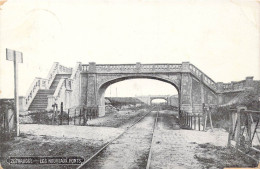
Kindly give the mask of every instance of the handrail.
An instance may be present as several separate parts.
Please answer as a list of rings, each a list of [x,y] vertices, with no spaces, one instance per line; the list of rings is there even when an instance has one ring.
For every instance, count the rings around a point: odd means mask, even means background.
[[[48,80],[48,85],[47,89],[49,89],[52,83],[56,76],[56,74],[60,74],[64,73],[71,74],[72,72],[72,68],[69,68],[59,64],[59,62],[54,62],[54,63],[48,74],[47,78]]]
[[[39,78],[35,78],[33,82],[32,82],[30,87],[29,88],[29,89],[26,94],[25,99],[25,103],[24,107],[25,106],[24,108],[27,110],[28,109],[30,105],[37,93],[39,89],[46,89],[47,87],[48,80],[47,79]]]
[[[58,97],[59,97],[60,92],[62,88],[65,83],[64,84],[65,80],[63,77],[61,80],[60,78],[60,80],[55,91],[53,95],[55,99]]]
[[[48,74],[47,78],[48,80],[48,84],[47,89],[49,89],[57,73],[58,69],[59,62],[58,64],[58,62],[54,62]]]
[[[205,84],[206,84],[215,91],[217,90],[217,86],[215,81],[213,80],[203,72],[194,65],[192,64],[191,63],[189,67],[190,69],[192,74],[193,74],[201,80],[202,79]],[[203,74],[203,78],[201,77]]]
[[[65,87],[66,90],[71,90],[72,88],[72,83],[71,85],[72,80],[68,78],[64,78],[60,79],[60,80],[55,91],[53,95],[56,100],[59,96],[60,98],[60,93],[63,87]]]
[[[80,72],[81,70],[81,62],[78,62],[73,70],[71,75],[70,78],[70,79],[75,80],[77,72]]]

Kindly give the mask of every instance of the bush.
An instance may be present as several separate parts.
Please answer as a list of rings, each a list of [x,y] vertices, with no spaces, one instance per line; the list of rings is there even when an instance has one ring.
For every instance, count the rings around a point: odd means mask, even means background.
[[[45,111],[41,111],[43,112],[34,112],[27,115],[31,116],[31,118],[33,122],[33,123],[40,124],[51,124],[52,120],[52,110],[51,112]]]
[[[240,93],[237,97],[233,99],[233,104],[228,105],[223,107],[217,107],[212,113],[212,118],[213,126],[219,128],[223,128],[227,130],[228,130],[230,124],[229,120],[230,116],[229,118],[230,109],[236,109],[238,105],[239,106],[243,106],[247,107],[248,110],[259,110],[260,103],[258,99],[258,94],[253,91],[249,90],[251,91],[246,91],[242,93]]]

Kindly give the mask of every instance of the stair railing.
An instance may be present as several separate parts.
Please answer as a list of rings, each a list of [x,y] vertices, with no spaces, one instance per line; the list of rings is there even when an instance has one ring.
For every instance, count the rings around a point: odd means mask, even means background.
[[[214,91],[216,92],[217,88],[216,82],[215,82],[209,77],[195,66],[193,64],[189,64],[189,68],[192,74],[196,77],[204,82],[204,84],[205,84]]]
[[[49,72],[47,77],[48,81],[47,89],[49,89],[52,83],[56,76],[56,74],[71,74],[72,72],[72,68],[70,68],[66,67],[62,65],[61,66],[59,62],[54,62]]]
[[[30,105],[37,93],[39,89],[47,89],[47,87],[48,79],[38,78],[39,77],[35,78],[25,96],[26,97],[20,97],[19,100],[21,101],[19,101],[21,105],[21,110],[28,110],[28,109]]]
[[[55,91],[53,95],[49,95],[48,98],[48,104],[47,109],[51,109],[52,105],[55,103],[59,105],[61,101],[61,93],[67,91],[65,90],[71,91],[72,89],[72,80],[68,78],[61,78],[59,82]]]
[[[48,80],[47,89],[49,89],[55,77],[58,72],[58,68],[59,64],[58,62],[54,62],[48,74],[47,78]]]
[[[77,62],[76,66],[75,67],[72,72],[71,77],[70,75],[70,79],[75,80],[78,72],[81,72],[82,67],[81,62]]]

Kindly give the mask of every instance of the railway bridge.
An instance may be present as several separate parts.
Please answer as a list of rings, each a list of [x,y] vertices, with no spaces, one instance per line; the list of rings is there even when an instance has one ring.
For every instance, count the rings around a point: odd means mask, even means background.
[[[176,98],[178,98],[178,96],[172,95],[142,95],[138,96],[134,96],[143,102],[148,105],[151,105],[153,100],[158,99],[166,100],[165,101],[168,106],[169,105],[174,105],[174,106],[178,105],[178,101],[176,101]],[[170,101],[173,100],[174,97],[174,101]],[[173,102],[175,103],[172,103]]]
[[[212,81],[212,79],[191,63],[187,62],[183,62],[179,64],[142,64],[138,62],[135,64],[96,64],[95,62],[91,62],[88,64],[77,63],[75,68],[69,68],[61,65],[57,62],[55,62],[46,78],[35,78],[25,97],[20,97],[20,103],[21,111],[32,111],[41,109],[44,110],[51,110],[54,103],[58,104],[63,103],[64,109],[80,106],[93,107],[97,107],[100,116],[105,116],[105,102],[104,95],[107,88],[111,85],[118,82],[129,79],[135,79],[142,78],[159,80],[170,84],[174,86],[178,92],[178,99],[179,109],[183,110],[189,113],[202,113],[202,103],[210,105],[217,105],[226,103],[231,100],[238,93],[255,88],[253,77],[248,77],[244,80],[237,82],[225,83]]]

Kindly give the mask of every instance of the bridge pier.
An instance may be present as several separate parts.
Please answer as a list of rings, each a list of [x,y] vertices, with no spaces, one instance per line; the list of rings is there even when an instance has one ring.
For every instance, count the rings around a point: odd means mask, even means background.
[[[190,73],[189,66],[189,62],[183,62],[182,65],[181,83],[181,91],[180,106],[181,106],[180,109],[189,113],[192,113],[192,100],[191,96],[192,90],[192,81],[189,71]]]

